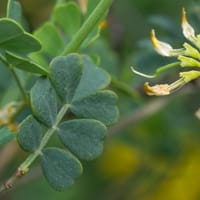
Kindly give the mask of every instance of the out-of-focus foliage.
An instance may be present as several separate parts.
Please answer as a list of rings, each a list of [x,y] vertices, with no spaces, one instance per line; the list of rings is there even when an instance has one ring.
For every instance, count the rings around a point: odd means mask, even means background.
[[[197,80],[168,97],[157,98],[144,96],[142,85],[146,79],[132,74],[129,66],[133,66],[146,73],[154,73],[156,67],[169,63],[170,59],[163,58],[155,53],[150,43],[149,34],[152,28],[156,29],[160,39],[177,47],[184,41],[181,32],[180,18],[182,6],[186,9],[191,23],[199,33],[200,14],[200,0],[192,1],[182,0],[178,1],[158,0],[115,0],[108,19],[108,25],[102,32],[102,36],[91,46],[85,51],[90,54],[94,53],[101,57],[100,66],[113,75],[112,88],[119,96],[119,104],[121,116],[118,124],[110,128],[103,154],[95,161],[83,164],[85,173],[74,186],[62,193],[56,192],[49,187],[41,176],[40,169],[33,167],[33,171],[28,177],[23,179],[17,187],[9,193],[2,195],[1,199],[26,200],[28,194],[29,200],[57,199],[62,200],[134,200],[200,200],[200,179],[199,175],[200,159],[200,121],[195,117],[195,113],[199,106],[200,99],[199,92],[200,82]],[[37,1],[33,0],[22,1],[28,21],[29,27],[33,29],[47,19],[54,2],[50,0]],[[5,71],[3,78],[0,72],[1,103],[12,97],[4,91],[9,86],[15,92],[13,84],[2,80],[10,80],[10,75]],[[7,175],[16,163],[23,160],[24,155],[19,150],[12,156],[16,158],[7,163],[4,171],[0,169],[1,178]],[[155,79],[155,83],[174,80],[179,69],[172,69]],[[115,79],[122,82],[117,85]],[[4,73],[3,64],[0,68]],[[95,54],[93,59],[98,61]],[[56,139],[51,143],[58,143]]]

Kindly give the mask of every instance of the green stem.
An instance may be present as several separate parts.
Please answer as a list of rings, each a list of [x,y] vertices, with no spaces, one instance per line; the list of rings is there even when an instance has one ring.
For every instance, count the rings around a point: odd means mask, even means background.
[[[38,156],[42,154],[42,151],[44,147],[45,147],[49,140],[56,130],[58,125],[61,121],[67,111],[69,107],[69,104],[65,104],[61,109],[58,114],[54,125],[49,129],[47,131],[42,140],[39,148],[32,154],[21,164],[19,168],[22,173],[23,173],[27,172],[29,167]]]
[[[0,192],[2,192],[9,189],[13,186],[13,184],[16,180],[17,179],[23,175],[28,172],[30,166],[35,160],[38,156],[42,154],[42,151],[43,149],[46,145],[51,137],[54,133],[56,131],[57,127],[61,121],[67,111],[69,107],[69,104],[65,104],[61,109],[58,114],[54,125],[50,128],[47,131],[43,138],[39,147],[34,153],[30,154],[27,158],[19,167],[14,175],[4,184],[0,187]]]
[[[25,91],[16,73],[12,65],[9,65],[9,68],[13,76],[20,91],[23,97],[25,103],[26,101],[27,103],[27,96]]]
[[[75,52],[77,51],[81,44],[92,30],[94,26],[95,26],[98,21],[102,16],[110,7],[114,0],[101,0],[99,3],[87,19],[79,30],[74,36],[70,42],[66,47],[62,54],[62,55],[66,55],[70,53]]]
[[[9,63],[1,54],[0,56],[0,62],[1,60],[3,64],[4,63],[10,70],[10,71],[14,78],[21,93],[24,99],[24,102],[27,102],[27,96],[21,83],[12,65],[10,64]]]
[[[175,63],[171,63],[163,66],[157,69],[155,75],[156,73],[156,76],[160,74],[160,73],[165,71],[169,69],[180,65],[180,62],[173,62]]]

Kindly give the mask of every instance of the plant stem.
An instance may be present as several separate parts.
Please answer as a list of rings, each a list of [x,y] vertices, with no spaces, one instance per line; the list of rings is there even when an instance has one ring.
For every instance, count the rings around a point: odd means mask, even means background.
[[[62,55],[66,55],[70,53],[75,52],[77,51],[81,44],[89,34],[92,30],[98,21],[103,15],[110,7],[114,0],[101,0],[99,3],[90,15],[86,20],[82,26],[77,33],[76,33],[72,39],[66,47],[62,54]]]
[[[13,76],[20,91],[23,97],[25,103],[26,101],[27,103],[27,96],[25,91],[16,73],[13,67],[14,66],[9,65],[9,68]]]
[[[28,172],[30,166],[35,160],[38,156],[42,154],[42,151],[44,147],[45,147],[49,140],[56,130],[58,125],[61,121],[67,111],[69,107],[69,104],[65,104],[61,109],[58,114],[54,125],[50,128],[47,131],[43,138],[39,147],[34,153],[30,154],[27,158],[18,168],[16,173],[4,184],[0,187],[0,192],[11,188],[15,180],[23,175]]]
[[[61,109],[58,114],[56,120],[55,124],[49,129],[47,131],[42,140],[39,148],[24,161],[20,166],[21,167],[19,167],[22,172],[26,172],[27,171],[29,167],[36,158],[41,154],[43,149],[46,145],[53,134],[56,130],[58,125],[61,121],[67,111],[69,107],[69,104],[65,104]]]
[[[9,63],[1,54],[0,57],[0,61],[2,61],[10,70],[10,71],[14,78],[21,93],[24,99],[24,102],[27,103],[27,97],[23,87],[14,69],[12,65],[10,64]]]

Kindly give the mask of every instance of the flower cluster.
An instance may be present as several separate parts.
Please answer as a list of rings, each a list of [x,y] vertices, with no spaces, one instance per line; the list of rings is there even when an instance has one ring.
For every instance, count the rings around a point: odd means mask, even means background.
[[[155,78],[158,74],[167,69],[174,66],[189,67],[200,67],[200,34],[196,35],[194,30],[193,28],[188,22],[186,15],[185,9],[182,9],[182,31],[184,36],[191,44],[185,42],[183,45],[183,48],[177,49],[173,49],[173,47],[169,44],[161,41],[156,38],[155,32],[153,29],[151,32],[151,38],[152,44],[157,53],[163,56],[168,57],[176,57],[178,61],[179,62],[172,63],[161,67],[157,69],[155,74],[153,75],[148,75],[141,73],[137,71],[132,67],[131,68],[134,73],[148,78]],[[200,77],[200,71],[194,70],[191,70],[187,71],[178,73],[180,78],[176,81],[170,84],[161,84],[153,86],[151,86],[147,83],[144,84],[144,88],[145,92],[149,95],[153,95],[158,96],[168,95],[177,89],[189,82]]]

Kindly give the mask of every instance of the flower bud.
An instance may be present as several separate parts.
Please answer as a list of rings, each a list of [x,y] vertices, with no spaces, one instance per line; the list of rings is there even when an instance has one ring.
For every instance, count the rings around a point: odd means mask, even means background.
[[[191,57],[196,58],[200,60],[200,54],[198,50],[187,43],[185,43],[182,45],[186,48],[185,49],[184,55]]]
[[[171,45],[167,43],[160,41],[156,38],[155,32],[153,29],[151,32],[151,41],[153,46],[157,53],[163,56],[169,57],[181,55],[184,53],[184,49],[183,48],[179,49],[173,49]]]
[[[196,60],[192,58],[184,56],[178,56],[178,60],[182,61],[181,62],[180,65],[183,67],[200,67],[200,62],[199,62]]]
[[[193,28],[188,22],[186,17],[186,13],[184,7],[182,10],[182,28],[183,34],[185,37],[185,38],[194,43],[195,43],[196,39],[195,32]]]

